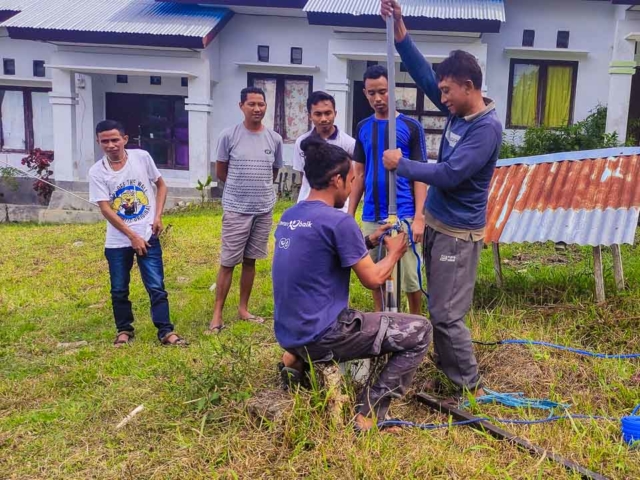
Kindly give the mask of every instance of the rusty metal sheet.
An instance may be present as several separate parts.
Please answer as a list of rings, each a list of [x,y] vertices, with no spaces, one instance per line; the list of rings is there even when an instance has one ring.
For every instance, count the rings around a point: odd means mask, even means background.
[[[640,208],[640,148],[618,148],[613,149],[577,152],[507,160],[499,162],[491,184],[488,207],[486,242],[512,243],[551,241],[588,245],[633,244]]]

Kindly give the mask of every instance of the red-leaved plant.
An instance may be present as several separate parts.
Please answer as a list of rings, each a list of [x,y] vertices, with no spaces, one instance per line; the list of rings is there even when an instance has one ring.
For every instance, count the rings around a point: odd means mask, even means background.
[[[33,188],[41,199],[46,203],[48,203],[54,190],[53,186],[45,182],[45,181],[49,182],[53,172],[50,167],[54,159],[54,151],[47,151],[36,148],[30,152],[29,156],[22,159],[21,163],[37,176],[39,179],[34,182]]]

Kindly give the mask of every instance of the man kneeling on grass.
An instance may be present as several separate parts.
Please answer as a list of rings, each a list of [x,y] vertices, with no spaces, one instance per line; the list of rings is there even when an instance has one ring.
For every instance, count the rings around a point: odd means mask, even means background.
[[[187,342],[174,332],[174,328],[170,321],[168,297],[164,284],[163,260],[159,236],[163,229],[162,215],[167,193],[167,187],[150,155],[144,150],[125,150],[128,139],[123,126],[118,122],[107,120],[99,123],[96,128],[97,141],[105,154],[89,171],[91,201],[97,203],[107,222],[105,255],[108,261],[111,284],[111,295],[117,332],[114,346],[119,347],[130,343],[134,336],[132,304],[129,300],[130,273],[136,256],[143,283],[151,300],[151,318],[158,331],[158,338],[163,345],[186,346]]]
[[[305,159],[305,177],[312,188],[308,198],[285,212],[276,229],[273,274],[275,310],[275,334],[279,343],[285,350],[282,373],[284,378],[301,379],[305,362],[337,362],[391,355],[375,384],[365,388],[358,400],[358,413],[355,419],[357,430],[370,430],[377,420],[384,420],[392,397],[400,397],[406,393],[431,341],[431,325],[421,316],[390,313],[365,313],[348,308],[350,276],[352,268],[363,285],[371,290],[380,288],[392,272],[394,266],[407,250],[405,233],[393,238],[387,236],[384,240],[388,255],[376,265],[368,254],[368,250],[375,247],[390,225],[382,226],[369,237],[364,238],[355,220],[340,210],[349,197],[354,176],[352,160],[344,150],[312,136],[302,143]]]

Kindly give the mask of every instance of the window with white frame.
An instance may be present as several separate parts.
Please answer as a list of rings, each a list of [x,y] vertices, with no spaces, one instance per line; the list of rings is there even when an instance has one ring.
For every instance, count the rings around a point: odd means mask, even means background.
[[[42,89],[22,87],[0,87],[0,151],[7,152],[25,153],[37,148],[48,150],[53,150],[52,108],[49,102],[48,90]]]
[[[264,121],[265,126],[274,130],[282,136],[285,143],[295,143],[296,139],[310,129],[310,123],[306,104],[313,87],[313,76],[296,76],[273,74],[266,74],[248,73],[248,85],[260,88],[265,92],[267,111]]]

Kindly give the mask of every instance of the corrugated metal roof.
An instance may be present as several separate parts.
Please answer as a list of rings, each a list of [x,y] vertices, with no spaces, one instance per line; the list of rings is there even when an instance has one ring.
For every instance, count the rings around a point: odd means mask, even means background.
[[[403,15],[409,17],[418,17],[450,19],[487,20],[505,22],[506,20],[504,4],[503,0],[402,0]],[[304,12],[315,13],[330,13],[360,16],[361,15],[379,15],[380,9],[380,0],[310,0],[304,8]]]
[[[5,4],[24,3],[20,13],[0,25],[4,27],[93,32],[184,36],[204,38],[232,12],[226,9],[204,7],[196,5],[187,5],[155,2],[154,0],[40,0],[35,2],[19,1],[13,2],[2,0]]]
[[[633,244],[640,210],[640,148],[620,148],[612,149],[578,152],[499,161],[490,189],[486,242],[513,243],[552,241],[591,246],[621,244]]]
[[[32,4],[42,1],[43,0],[0,0],[0,11],[20,11]]]

